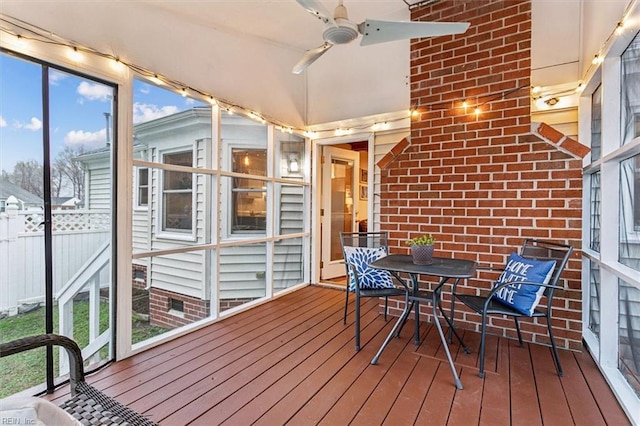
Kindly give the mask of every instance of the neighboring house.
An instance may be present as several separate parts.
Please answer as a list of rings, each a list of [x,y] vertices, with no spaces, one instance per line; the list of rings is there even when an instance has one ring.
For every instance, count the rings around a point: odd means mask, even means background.
[[[134,288],[149,290],[151,323],[167,327],[183,325],[210,316],[213,302],[218,297],[220,311],[266,296],[266,244],[257,244],[221,249],[218,264],[211,250],[200,250],[168,255],[153,255],[160,250],[177,250],[195,245],[209,244],[213,241],[212,214],[206,207],[206,199],[212,196],[218,187],[212,174],[177,171],[160,168],[134,167],[133,192],[133,250],[132,275]],[[196,107],[191,109],[136,125],[134,129],[134,158],[152,163],[211,169],[211,108]],[[266,233],[266,183],[257,180],[220,177],[219,195],[229,200],[219,212],[226,225],[219,230],[221,239],[251,237]],[[266,174],[267,127],[241,116],[223,114],[221,142],[223,150],[220,166],[222,170],[262,175]],[[109,148],[104,148],[78,157],[86,169],[86,202],[89,210],[109,208],[101,194],[108,194]],[[277,224],[280,234],[291,234],[303,231],[303,187],[280,185],[273,189],[278,204]],[[286,241],[276,245],[274,283],[275,291],[301,283],[302,248],[297,240],[288,245]],[[283,143],[283,158],[289,158],[293,141]],[[219,296],[213,294],[215,272],[219,268]],[[284,164],[280,175],[295,179],[296,172],[290,172]]]
[[[35,195],[4,178],[0,178],[0,213],[5,211],[6,201],[10,196],[14,196],[18,200],[19,206],[19,210],[38,209],[42,209],[44,205],[43,199]]]
[[[82,201],[75,197],[52,197],[52,209],[65,210],[77,209],[81,207]]]

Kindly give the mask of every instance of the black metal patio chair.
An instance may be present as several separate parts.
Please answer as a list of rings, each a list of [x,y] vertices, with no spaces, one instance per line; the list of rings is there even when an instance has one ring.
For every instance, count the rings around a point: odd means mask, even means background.
[[[360,297],[385,297],[384,319],[387,320],[388,302],[388,297],[407,295],[407,285],[400,278],[385,271],[378,270],[368,267],[368,263],[388,254],[388,232],[342,232],[340,235],[347,276],[345,306],[343,323],[346,324],[349,296],[350,291],[355,293],[355,345],[356,351],[360,351]]]
[[[73,340],[65,336],[53,334],[31,336],[0,344],[0,358],[40,347],[51,345],[61,346],[65,349],[69,357],[69,365],[70,369],[69,378],[71,398],[59,405],[83,425],[109,425],[156,426],[154,422],[106,395],[86,382],[81,350]]]
[[[564,289],[557,284],[573,250],[573,246],[546,241],[526,238],[520,251],[519,258],[513,252],[504,268],[480,267],[476,270],[502,271],[500,276],[491,290],[486,295],[464,294],[457,292],[457,281],[452,290],[451,325],[454,320],[455,299],[460,301],[473,311],[481,315],[481,332],[479,376],[484,378],[484,366],[486,327],[489,315],[508,316],[513,318],[520,346],[523,344],[518,318],[529,317],[545,317],[556,369],[559,376],[563,374],[552,330],[552,307],[554,291]],[[532,270],[540,264],[541,272],[546,273],[546,282],[533,280],[520,272]],[[546,296],[546,305],[538,307],[538,302],[542,296]],[[526,300],[522,296],[526,291],[529,298],[523,305],[519,300]],[[549,268],[548,273],[543,267]]]

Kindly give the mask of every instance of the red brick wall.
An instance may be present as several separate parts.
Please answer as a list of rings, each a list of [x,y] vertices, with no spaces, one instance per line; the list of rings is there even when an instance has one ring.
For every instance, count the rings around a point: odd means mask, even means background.
[[[432,233],[438,238],[436,249],[441,256],[453,256],[473,259],[485,264],[504,264],[506,256],[521,245],[524,237],[533,237],[573,244],[576,250],[563,276],[566,290],[556,293],[554,332],[558,346],[578,349],[581,344],[581,302],[580,261],[582,176],[580,161],[530,133],[530,70],[531,6],[530,1],[445,0],[413,11],[411,20],[434,21],[466,21],[472,24],[466,34],[413,41],[411,47],[411,101],[418,114],[412,121],[411,146],[381,170],[381,228],[390,231],[392,249],[399,251],[408,250],[402,242],[415,234]],[[522,321],[523,337],[528,341],[548,343],[546,325],[543,321]],[[461,305],[457,308],[456,325],[477,330],[479,318]],[[494,318],[489,328],[491,333],[515,337],[512,320]],[[480,274],[478,279],[468,281],[470,286],[490,288],[489,278]],[[477,104],[481,111],[477,118],[473,111]],[[465,110],[461,104],[465,100],[471,105]]]
[[[198,320],[208,317],[210,313],[210,303],[204,300],[152,287],[149,296],[149,303],[150,321],[152,325],[158,326],[171,329],[192,323]],[[183,302],[183,315],[182,317],[169,312],[171,299],[178,300]]]

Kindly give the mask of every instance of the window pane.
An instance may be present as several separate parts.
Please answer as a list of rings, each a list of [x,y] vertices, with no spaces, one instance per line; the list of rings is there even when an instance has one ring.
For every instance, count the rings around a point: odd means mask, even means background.
[[[591,114],[591,160],[595,161],[599,159],[601,155],[601,116],[602,112],[601,108],[602,98],[602,86],[600,85],[595,91],[592,96],[591,103],[592,103]]]
[[[192,196],[192,184],[193,178],[192,173],[172,171],[163,171],[163,230],[184,230],[189,231],[192,227],[192,205],[193,201]],[[192,166],[192,153],[189,151],[186,152],[174,153],[164,155],[164,162],[168,164],[186,166]]]
[[[620,279],[619,284],[619,330],[618,367],[623,375],[634,390],[636,394],[640,397],[640,290]]]
[[[190,193],[167,193],[164,197],[164,218],[163,229],[168,230],[191,230],[192,224],[192,194]]]
[[[262,180],[243,178],[233,178],[233,185],[231,199],[232,203],[232,232],[241,231],[266,231],[266,214],[267,182]],[[266,176],[266,150],[232,149],[232,163],[234,172]]]
[[[623,145],[640,136],[640,34],[638,34],[621,57],[622,74],[621,83],[622,132],[623,136],[622,141]]]
[[[220,290],[220,312],[266,296],[266,243],[237,246],[220,248],[220,264],[219,268]]]
[[[275,243],[274,262],[273,279],[275,292],[281,291],[298,284],[302,283],[304,278],[303,271],[303,257],[304,253],[303,246],[303,239],[299,238],[281,240]]]
[[[275,155],[278,158],[276,170],[277,177],[281,177],[289,179],[303,179],[306,174],[304,169],[305,159],[304,155],[305,151],[305,143],[303,139],[299,137],[280,132],[276,132],[276,137],[278,141],[279,152]]]
[[[640,212],[640,154],[637,155],[622,162],[621,161],[620,179],[620,229],[619,261],[624,264],[636,270],[640,271],[640,228],[639,224]]]
[[[600,221],[601,209],[601,198],[600,175],[600,171],[590,175],[591,180],[590,183],[591,188],[590,193],[590,248],[596,252],[600,252],[600,233],[601,225]]]
[[[149,190],[148,181],[148,168],[138,169],[138,206],[148,206],[148,188]]]
[[[305,209],[304,208],[304,195],[305,187],[296,185],[291,185],[277,184],[276,189],[277,199],[279,203],[279,217],[278,215],[279,225],[278,230],[280,235],[298,233],[303,232],[304,228]]]
[[[589,312],[589,329],[599,337],[600,335],[600,270],[599,265],[595,262],[589,261],[590,268],[589,275],[590,289]]]

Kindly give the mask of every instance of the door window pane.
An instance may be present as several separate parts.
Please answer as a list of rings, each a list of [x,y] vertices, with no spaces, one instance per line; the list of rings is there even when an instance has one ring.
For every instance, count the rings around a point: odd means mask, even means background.
[[[354,200],[353,188],[354,176],[354,165],[352,162],[339,159],[333,159],[331,166],[331,252],[331,256],[330,260],[339,260],[343,258],[340,236],[340,232],[353,232],[352,219],[352,212]]]

